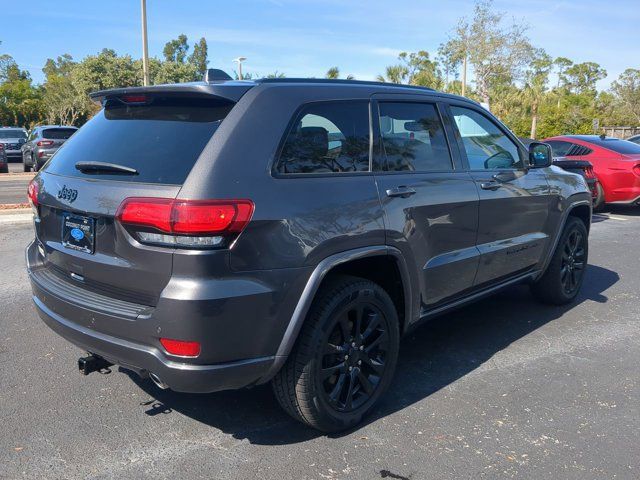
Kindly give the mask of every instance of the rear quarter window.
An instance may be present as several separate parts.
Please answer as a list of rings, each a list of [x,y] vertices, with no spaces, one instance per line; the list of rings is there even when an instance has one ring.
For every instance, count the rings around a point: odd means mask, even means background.
[[[310,174],[362,172],[369,171],[369,151],[370,139],[369,116],[369,105],[367,101],[341,101],[339,102],[321,102],[307,105],[297,113],[284,139],[274,171],[279,174]]]
[[[171,184],[182,184],[206,145],[234,104],[206,98],[185,98],[152,98],[146,104],[125,104],[118,100],[109,100],[105,107],[71,137],[45,167],[46,172],[60,175],[132,182]],[[83,161],[112,163],[132,168],[138,171],[138,175],[80,172],[75,167],[75,163]]]

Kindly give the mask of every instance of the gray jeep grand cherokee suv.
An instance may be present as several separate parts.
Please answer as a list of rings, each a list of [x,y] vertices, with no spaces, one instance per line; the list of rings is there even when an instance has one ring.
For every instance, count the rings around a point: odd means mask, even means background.
[[[402,335],[434,316],[518,282],[529,282],[537,298],[556,305],[571,302],[579,291],[587,261],[592,198],[582,178],[551,166],[550,147],[534,142],[528,152],[516,137],[487,111],[472,101],[423,88],[370,82],[276,79],[251,82],[219,81],[102,91],[91,95],[103,108],[61,148],[28,187],[34,211],[36,237],[25,251],[35,304],[40,317],[55,331],[90,354],[78,361],[83,374],[116,364],[150,378],[160,387],[183,392],[211,392],[271,382],[280,403],[291,416],[325,432],[353,427],[372,408],[391,382]]]

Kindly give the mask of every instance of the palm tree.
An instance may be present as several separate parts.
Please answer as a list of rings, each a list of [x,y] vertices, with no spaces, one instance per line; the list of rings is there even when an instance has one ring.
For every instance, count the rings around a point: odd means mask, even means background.
[[[325,75],[325,78],[330,79],[339,79],[340,77],[340,72],[339,67],[335,66],[329,69]],[[356,77],[350,74],[345,78],[348,80],[352,80]]]
[[[409,74],[408,68],[406,66],[398,64],[398,65],[387,66],[385,71],[385,75],[378,75],[376,78],[377,80],[382,82],[397,83],[405,83]]]

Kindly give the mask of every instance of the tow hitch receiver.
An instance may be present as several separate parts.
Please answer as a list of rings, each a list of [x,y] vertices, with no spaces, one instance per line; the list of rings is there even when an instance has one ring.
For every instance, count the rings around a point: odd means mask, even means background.
[[[95,371],[99,371],[108,368],[114,364],[109,362],[101,357],[91,354],[89,356],[78,358],[78,366],[79,370],[82,375],[87,375]]]

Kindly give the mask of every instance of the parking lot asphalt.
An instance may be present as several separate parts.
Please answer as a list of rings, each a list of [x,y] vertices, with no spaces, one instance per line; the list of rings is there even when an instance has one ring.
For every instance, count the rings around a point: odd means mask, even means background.
[[[149,381],[142,381],[121,372],[80,377],[75,362],[82,352],[54,334],[38,318],[32,306],[22,252],[33,233],[30,224],[5,225],[0,231],[0,399],[0,478],[343,479],[542,478],[565,479],[640,479],[640,274],[639,263],[640,209],[618,211],[595,218],[590,239],[590,263],[582,291],[575,305],[567,307],[538,306],[524,286],[510,288],[493,297],[433,321],[403,340],[396,379],[381,404],[360,428],[337,436],[321,435],[294,422],[280,410],[268,386],[207,395],[188,395],[159,390]]]
[[[9,170],[10,174],[0,174],[0,205],[5,204],[13,204],[26,203],[27,201],[26,192],[28,183],[34,174],[32,173],[24,173],[22,163],[9,163]],[[18,175],[12,175],[16,173],[21,173]]]

